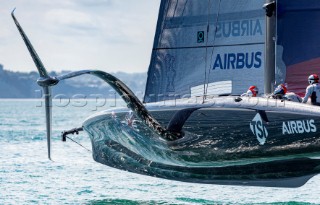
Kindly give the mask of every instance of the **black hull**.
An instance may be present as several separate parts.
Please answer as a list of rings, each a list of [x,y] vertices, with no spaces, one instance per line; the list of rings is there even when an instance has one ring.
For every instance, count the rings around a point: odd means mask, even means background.
[[[190,150],[205,155],[213,161],[220,160],[238,160],[244,158],[281,157],[300,154],[304,155],[308,153],[312,155],[317,155],[320,151],[320,136],[319,132],[320,124],[320,117],[310,116],[305,116],[289,113],[266,112],[269,123],[261,119],[261,124],[252,121],[258,113],[256,110],[234,109],[203,109],[194,112],[193,114],[184,125],[185,138],[168,144],[174,150]],[[164,125],[169,122],[165,119],[170,119],[172,114],[168,112],[159,111],[151,113]],[[254,131],[251,131],[251,125]],[[299,124],[299,129],[296,125]],[[312,125],[310,126],[310,120]]]
[[[320,156],[320,143],[319,139],[320,117],[309,115],[268,111],[265,116],[252,109],[226,108],[208,108],[195,111],[183,126],[184,138],[171,142],[164,141],[144,124],[136,120],[132,125],[127,123],[127,112],[120,111],[99,116],[85,122],[84,127],[91,137],[94,152],[93,156],[96,161],[109,166],[136,173],[168,179],[189,182],[220,184],[269,186],[284,187],[297,187],[303,185],[306,181],[319,172],[320,159],[316,158]],[[168,124],[175,112],[181,108],[176,109],[151,111],[152,115],[164,126]]]

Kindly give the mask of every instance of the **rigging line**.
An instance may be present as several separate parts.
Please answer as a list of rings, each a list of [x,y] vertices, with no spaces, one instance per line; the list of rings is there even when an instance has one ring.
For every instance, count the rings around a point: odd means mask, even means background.
[[[92,151],[88,149],[76,141],[71,138],[67,136],[65,137],[71,140],[71,141],[77,144],[85,149],[90,152],[92,152]]]
[[[181,20],[182,24],[184,21],[184,14],[186,6],[188,2],[188,0],[186,0],[184,4],[184,6],[181,14],[182,22]]]
[[[168,14],[169,9],[170,7],[168,1],[165,2],[167,2],[165,10],[162,14],[164,15],[165,13],[165,16],[163,16],[162,21],[161,28],[158,41],[158,45],[156,45],[157,47],[161,44],[163,35],[164,27],[165,29],[165,24],[166,20],[165,20]],[[161,5],[160,8],[162,8]],[[161,3],[160,6],[162,3],[161,1]]]
[[[164,26],[165,22],[165,18],[164,17],[162,27],[160,35],[160,39],[159,37],[160,41],[158,42],[161,42],[162,38],[163,30],[165,29],[162,29],[166,26]],[[185,11],[186,7],[187,3],[188,5],[188,0],[186,0],[184,4],[184,5],[181,15],[182,18],[185,16],[183,15]],[[177,0],[176,3],[174,10],[174,12],[171,19],[173,19],[175,16],[178,5],[179,0]],[[169,3],[165,4],[167,5],[166,10],[165,8],[166,13],[165,17],[169,16],[168,15],[169,9],[170,8]],[[160,50],[163,48],[153,48],[153,50]]]
[[[156,32],[157,32],[159,28],[158,27],[160,16],[161,14],[162,16],[162,22],[161,22],[159,35],[157,41],[157,45],[154,44],[153,46],[152,53],[153,58],[157,58],[156,57],[158,49],[156,48],[160,47],[161,44],[162,46],[162,41],[163,35],[166,25],[166,18],[168,17],[168,13],[170,8],[170,5],[169,0],[165,1],[161,1],[160,4],[160,9],[157,24]],[[153,81],[153,79],[151,78],[149,78],[149,72],[151,72],[151,70],[156,73],[155,70],[156,72],[155,66],[152,65],[153,59],[152,59],[150,63],[150,67],[148,71],[147,85],[148,85],[149,81]],[[163,71],[160,71],[160,76],[162,76],[161,72]],[[147,92],[147,88],[148,86],[146,86],[146,94]],[[143,101],[144,103],[145,101],[145,96]],[[162,10],[163,8],[163,12]],[[157,33],[156,34],[157,36]]]
[[[202,102],[203,104],[206,98],[206,89],[207,91],[206,87],[207,71],[207,60],[208,42],[209,34],[210,18],[211,2],[210,0],[208,2],[208,12],[207,23],[207,27],[206,36],[207,36],[206,40],[206,44],[205,61],[205,65],[204,82],[203,89],[204,87],[203,94],[203,100],[202,98],[203,102]]]
[[[169,2],[171,0],[166,0],[168,1],[161,1],[160,4],[160,8],[158,16],[157,24],[156,28],[156,32],[152,50],[151,59],[149,66],[148,72],[147,73],[148,75],[146,85],[148,85],[151,80],[152,83],[153,79],[154,78],[150,77],[148,76],[152,76],[148,74],[152,72],[156,73],[155,67],[154,64],[157,54],[157,49],[156,48],[160,47],[162,44],[162,40],[164,28],[166,27],[165,23],[168,15],[169,7],[170,9]],[[148,86],[146,86],[145,89],[145,94],[143,98],[143,103],[145,103],[146,99]],[[159,19],[160,21],[160,16],[162,17],[161,20],[161,25],[159,21]],[[160,30],[159,33],[158,35],[158,30]]]
[[[169,1],[167,1],[166,8],[165,7],[165,12],[163,14],[165,13],[165,15],[163,19],[162,19],[163,21],[161,26],[162,26],[159,37],[158,45],[158,47],[160,43],[161,45],[163,34],[162,36],[165,26],[166,18],[168,17],[168,13],[171,7]],[[179,0],[177,0],[176,3],[174,11],[172,17],[169,19],[173,19],[175,16],[176,11],[178,3]],[[184,10],[183,11],[184,13]]]
[[[179,0],[176,0],[176,3],[174,11],[172,18],[172,20],[175,16],[175,15],[177,8]]]
[[[215,46],[215,42],[216,38],[217,30],[220,14],[221,6],[221,0],[219,0],[219,3],[217,15],[215,24],[214,33],[212,47],[212,51],[210,57],[210,61],[209,72],[208,76],[210,76],[212,64],[212,60],[214,59],[212,59]],[[209,81],[209,79],[205,79],[207,80],[205,93],[207,94],[208,87]]]
[[[184,3],[184,8],[183,8],[181,16],[182,16],[182,20],[184,17],[184,13],[186,6],[188,2],[188,0],[186,0],[185,5]]]

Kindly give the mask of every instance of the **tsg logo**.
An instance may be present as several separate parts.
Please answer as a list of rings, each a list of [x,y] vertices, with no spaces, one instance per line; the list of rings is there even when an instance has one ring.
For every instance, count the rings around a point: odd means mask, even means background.
[[[250,124],[250,128],[253,133],[257,138],[258,142],[259,140],[260,145],[263,145],[265,142],[268,135],[267,129],[266,128],[263,124],[261,117],[259,113],[257,113],[255,117],[253,119]]]

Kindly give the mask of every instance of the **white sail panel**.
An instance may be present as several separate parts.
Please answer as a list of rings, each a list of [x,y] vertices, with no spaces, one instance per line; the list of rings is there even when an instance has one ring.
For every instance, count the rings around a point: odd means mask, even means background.
[[[241,94],[245,92],[250,85],[255,85],[262,89],[264,85],[264,44],[257,44],[255,45],[245,45],[222,47],[218,47],[214,49],[212,57],[212,65],[209,69],[209,83],[224,80],[232,80],[232,94]]]

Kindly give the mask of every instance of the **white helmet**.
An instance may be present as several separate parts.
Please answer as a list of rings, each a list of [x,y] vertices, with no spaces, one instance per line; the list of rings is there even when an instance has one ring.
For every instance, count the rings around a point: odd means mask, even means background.
[[[308,81],[310,85],[316,83],[320,82],[319,81],[319,78],[317,74],[313,74],[308,77]]]

